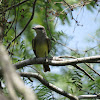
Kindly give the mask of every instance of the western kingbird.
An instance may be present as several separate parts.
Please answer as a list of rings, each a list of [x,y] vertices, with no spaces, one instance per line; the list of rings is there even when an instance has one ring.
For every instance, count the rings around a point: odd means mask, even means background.
[[[32,47],[34,52],[37,58],[38,57],[47,57],[49,52],[50,52],[51,47],[51,43],[49,38],[48,37],[44,27],[40,25],[38,25],[33,28],[36,32],[37,33],[36,37],[32,40]],[[43,64],[44,70],[44,72],[50,71],[49,65],[47,64]]]

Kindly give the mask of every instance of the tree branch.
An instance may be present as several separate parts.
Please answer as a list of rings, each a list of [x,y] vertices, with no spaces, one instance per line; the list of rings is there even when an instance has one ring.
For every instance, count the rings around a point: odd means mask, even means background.
[[[59,58],[59,57],[45,58],[32,58],[21,61],[20,61],[17,63],[13,65],[18,69],[24,67],[28,65],[37,64],[44,64],[44,63],[54,66],[61,66],[70,65],[82,63],[100,63],[100,55],[96,56],[93,56],[80,58],[72,59],[68,60]]]
[[[95,73],[100,76],[100,74],[94,70],[91,66],[86,63],[83,63]],[[59,56],[59,58],[71,58],[78,59],[76,57],[70,56]],[[94,63],[97,63],[99,61],[100,62],[99,60]]]
[[[62,59],[58,57],[49,58],[45,60],[45,58],[34,58],[22,61],[19,62],[13,65],[18,69],[24,67],[28,65],[37,64],[44,64],[44,63],[55,66],[60,66],[71,65],[80,70],[87,76],[92,80],[95,81],[94,77],[93,79],[92,77],[93,76],[91,76],[82,68],[77,65],[79,63],[85,63],[95,61],[100,59],[100,56],[90,56],[92,57],[87,57],[72,59],[70,60]]]
[[[27,72],[28,73],[23,72],[19,72],[19,74],[23,77],[32,77],[37,79],[44,85],[50,89],[64,96],[69,98],[71,100],[78,100],[78,98],[77,97],[72,95],[72,94],[66,92],[52,84],[45,80],[41,75],[37,73],[33,73]]]
[[[95,79],[90,76],[84,69],[79,66],[75,64],[73,64],[74,67],[80,70],[87,76],[92,80],[95,81]]]
[[[68,93],[65,91],[64,91],[61,89],[50,83],[46,80],[39,74],[38,73],[26,72],[17,72],[23,77],[31,78],[32,77],[37,79],[38,80],[44,85],[50,89],[56,92],[57,93],[61,94],[62,95],[69,98],[70,100],[74,100],[87,99],[95,99],[93,98],[97,99],[100,99],[100,94],[94,95],[79,95],[78,97],[71,95],[73,94]]]
[[[100,94],[94,95],[79,95],[78,97],[71,95],[73,94],[68,93],[65,91],[64,91],[61,89],[50,83],[46,80],[38,73],[26,72],[28,73],[24,72],[17,72],[23,77],[31,78],[32,77],[37,79],[38,80],[44,85],[50,89],[56,92],[57,93],[58,93],[64,96],[69,98],[70,100],[74,100],[87,99],[100,99]]]
[[[15,41],[25,30],[33,18],[34,16],[35,7],[36,3],[37,0],[35,0],[33,4],[33,9],[32,14],[29,20],[22,31],[13,39],[12,40],[9,44],[8,43],[7,49],[10,47],[11,43]]]
[[[78,96],[79,100],[82,99],[100,99],[100,94],[96,94],[98,95],[82,95]]]
[[[83,63],[87,66],[94,72],[98,75],[100,76],[100,74],[97,72],[90,66],[86,63]]]
[[[25,0],[15,5],[13,5],[10,7],[6,9],[2,12],[0,12],[1,15],[3,13],[14,8],[15,7],[19,6],[24,3],[30,0]]]

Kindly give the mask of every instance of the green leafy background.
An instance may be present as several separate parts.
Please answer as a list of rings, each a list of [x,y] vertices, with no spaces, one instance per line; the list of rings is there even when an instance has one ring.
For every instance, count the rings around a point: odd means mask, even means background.
[[[62,31],[58,31],[56,30],[56,26],[57,20],[61,21],[61,25],[65,25],[66,22],[70,27],[72,18],[74,20],[71,13],[72,12],[76,10],[80,8],[80,6],[76,8],[73,7],[73,11],[71,9],[67,9],[65,8],[69,6],[63,3],[62,4],[63,0],[46,0],[37,0],[36,6],[35,9],[35,14],[33,19],[21,36],[18,37],[11,45],[8,50],[13,63],[34,57],[36,57],[35,56],[32,50],[32,40],[35,36],[35,31],[31,28],[38,24],[43,25],[46,29],[49,38],[53,37],[52,38],[61,43],[64,44],[64,40],[66,40],[66,45],[74,38],[66,34]],[[100,78],[84,64],[79,65],[86,70],[91,76],[95,78],[95,82],[92,81],[80,71],[75,68],[71,66],[66,66],[62,67],[56,66],[54,66],[49,67],[54,70],[58,70],[58,73],[50,72],[45,73],[44,74],[42,65],[35,65],[27,66],[23,68],[18,70],[18,71],[25,72],[36,72],[34,69],[38,70],[43,77],[48,81],[52,83],[62,89],[77,96],[79,95],[86,94],[95,94],[99,93],[100,87]],[[6,22],[5,23],[5,29],[4,33],[3,44],[4,44],[6,48],[8,45],[12,40],[14,38],[21,32],[29,20],[32,14],[32,12],[33,0],[29,0],[23,4],[6,12],[5,15]],[[32,82],[26,78],[23,78],[26,84],[33,88],[39,100],[68,100],[64,97],[54,92],[43,85],[38,81],[36,79],[32,78],[33,82]],[[66,51],[65,46],[60,45],[56,42],[52,41],[52,49],[50,53],[50,56],[56,56],[67,55],[78,57],[84,57],[84,54],[79,52],[71,51],[73,50]],[[8,1],[4,4],[8,6],[3,6],[3,2],[0,6],[0,8],[5,9],[10,7],[11,6],[21,2],[23,0],[10,0]],[[93,9],[97,9],[97,5],[94,1],[90,1],[90,3],[84,6],[88,10],[94,14]],[[100,44],[97,48],[93,49],[92,50],[85,53],[86,56],[91,56],[92,52],[94,55],[98,55],[100,51]],[[81,1],[82,0],[65,0],[71,7],[75,4],[77,4],[78,5]],[[99,41],[100,35],[100,29],[96,30],[96,35],[95,35],[98,39]],[[89,39],[88,38],[87,43],[91,42],[91,43],[95,41]],[[92,66],[94,67],[99,66],[98,64],[93,64]],[[91,47],[85,47],[88,49]],[[99,43],[97,40],[97,44],[99,44],[100,40]],[[84,1],[89,2],[89,0]],[[49,25],[49,30],[48,28]]]

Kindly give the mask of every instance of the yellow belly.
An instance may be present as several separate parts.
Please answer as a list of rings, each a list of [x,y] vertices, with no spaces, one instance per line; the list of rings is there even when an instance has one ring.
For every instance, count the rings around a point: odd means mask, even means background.
[[[48,48],[47,44],[40,44],[42,45],[39,44],[37,45],[36,46],[36,55],[39,57],[44,57],[48,56]]]

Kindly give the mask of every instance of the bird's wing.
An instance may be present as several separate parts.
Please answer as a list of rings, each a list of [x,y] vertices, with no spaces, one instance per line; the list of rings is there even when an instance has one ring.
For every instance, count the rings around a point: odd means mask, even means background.
[[[32,48],[36,56],[36,39],[34,39],[36,38],[32,39]]]
[[[50,52],[51,48],[51,40],[48,38],[46,38],[48,46],[48,54]]]

